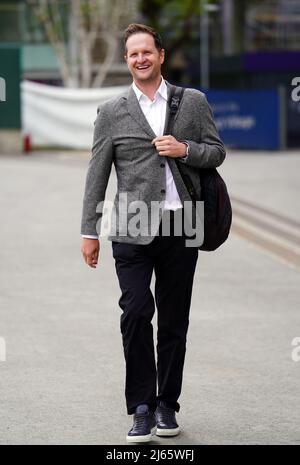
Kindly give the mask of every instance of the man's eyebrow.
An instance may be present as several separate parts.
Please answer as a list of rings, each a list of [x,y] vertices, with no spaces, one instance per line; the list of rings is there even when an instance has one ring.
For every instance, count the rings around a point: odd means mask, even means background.
[[[153,50],[148,48],[146,49],[140,50],[143,52],[152,52]],[[138,51],[134,49],[128,52],[130,54],[137,53]]]

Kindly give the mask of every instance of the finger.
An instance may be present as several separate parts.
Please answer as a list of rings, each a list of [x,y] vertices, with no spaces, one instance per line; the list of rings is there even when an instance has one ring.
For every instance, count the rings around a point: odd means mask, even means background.
[[[98,259],[100,251],[100,247],[99,245],[95,251],[95,255],[98,261]]]
[[[161,156],[170,156],[170,151],[168,150],[164,150],[166,151],[160,151],[159,154]]]
[[[162,140],[164,140],[164,136],[157,136],[159,137],[155,137],[152,141],[153,144],[154,142],[154,144]]]
[[[90,267],[95,268],[96,268],[96,266],[93,262],[93,258],[90,256],[88,256],[87,259],[87,263]]]
[[[159,141],[158,140],[155,144],[155,146],[169,146],[173,143],[169,140],[163,139],[165,140]]]
[[[92,266],[93,264],[94,257],[94,253],[92,252],[83,252],[83,256],[85,261],[87,265]]]
[[[170,151],[170,147],[162,147],[158,149],[158,152],[161,152]]]
[[[166,136],[166,135],[164,136],[159,136],[155,138],[152,140],[152,144],[153,144],[160,141],[165,141],[167,137],[168,138],[171,136]]]
[[[170,144],[162,143],[158,144],[156,144],[157,151],[158,150],[169,150],[171,146]]]
[[[170,152],[170,149],[168,148],[162,148],[164,149],[159,149],[157,150],[159,154],[161,153]]]
[[[93,254],[93,263],[96,264],[98,263],[99,253],[100,249],[101,248],[97,247]]]
[[[97,264],[98,262],[98,253],[95,253],[92,258],[92,262],[93,264]]]

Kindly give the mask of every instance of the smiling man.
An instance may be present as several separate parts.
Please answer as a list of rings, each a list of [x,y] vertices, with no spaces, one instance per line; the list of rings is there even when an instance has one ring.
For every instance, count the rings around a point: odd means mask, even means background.
[[[151,222],[151,232],[142,228],[136,236],[130,230],[125,234],[121,227],[110,237],[115,265],[121,291],[119,303],[121,310],[121,328],[126,366],[125,396],[128,414],[133,415],[133,426],[126,437],[128,442],[149,442],[155,430],[158,436],[175,436],[180,432],[175,414],[180,408],[178,401],[181,391],[188,325],[194,273],[198,257],[198,247],[186,247],[186,233],[175,234],[175,220],[184,216],[185,202],[191,200],[174,161],[174,157],[190,168],[211,168],[220,165],[225,157],[224,147],[218,136],[209,106],[203,93],[193,89],[186,89],[174,123],[172,134],[163,134],[169,114],[168,102],[171,86],[160,74],[165,55],[160,35],[149,26],[138,24],[130,24],[124,34],[125,59],[134,82],[126,93],[111,100],[100,106],[95,124],[93,149],[87,174],[82,217],[82,253],[87,265],[96,269],[99,256],[100,244],[99,240],[102,211],[98,204],[103,203],[112,165],[116,168],[118,187],[115,202],[117,223],[127,206],[119,200],[125,192],[129,202],[141,201],[150,210],[154,200],[163,206],[161,214]],[[155,303],[157,308],[157,364],[155,360],[152,320],[155,310]],[[155,296],[153,297],[150,287],[153,270],[155,274]],[[162,226],[166,217],[171,233],[165,236]],[[126,222],[130,221],[129,210]]]

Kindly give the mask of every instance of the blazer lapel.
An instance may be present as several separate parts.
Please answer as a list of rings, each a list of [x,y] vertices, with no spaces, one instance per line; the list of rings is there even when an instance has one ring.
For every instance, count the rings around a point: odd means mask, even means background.
[[[128,111],[131,116],[142,128],[152,139],[156,137],[154,132],[148,122],[139,104],[138,100],[131,85],[128,91],[127,98],[127,107]],[[164,135],[167,128],[169,117],[170,116],[169,99],[172,85],[169,82],[165,81],[167,86],[167,90],[168,100],[166,104],[166,110],[164,130]],[[180,101],[180,106],[175,116],[174,121],[175,122],[177,118],[180,111],[181,103]]]
[[[127,108],[130,115],[153,140],[156,136],[154,132],[148,122],[139,104],[138,100],[132,87],[129,88],[127,99]]]

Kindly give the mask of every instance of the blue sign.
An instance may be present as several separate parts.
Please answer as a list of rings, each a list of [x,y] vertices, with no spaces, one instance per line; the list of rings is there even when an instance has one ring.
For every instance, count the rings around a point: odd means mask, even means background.
[[[256,149],[266,149],[275,150],[280,148],[280,105],[279,92],[276,90],[266,90],[258,91],[254,90],[240,91],[228,91],[214,90],[206,92],[207,98],[213,110],[215,122],[221,138],[226,145],[239,148]]]

